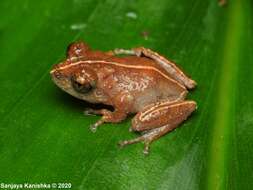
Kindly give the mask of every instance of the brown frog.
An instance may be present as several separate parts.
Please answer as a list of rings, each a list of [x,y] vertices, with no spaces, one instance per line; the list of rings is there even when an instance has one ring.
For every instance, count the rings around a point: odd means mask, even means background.
[[[129,131],[134,131],[141,132],[141,136],[134,139],[118,142],[122,146],[142,141],[145,143],[144,150],[145,155],[149,152],[150,143],[155,140],[176,128],[196,109],[196,102],[184,99],[188,93],[187,89],[193,89],[197,83],[188,77],[172,62],[152,50],[141,47],[129,50],[117,49],[107,52],[95,51],[91,50],[89,46],[83,42],[77,42],[70,45],[67,51],[67,59],[64,61],[54,66],[50,73],[55,84],[68,93],[77,98],[93,103],[100,103],[112,106],[115,111],[110,111],[106,109],[97,110],[87,109],[84,114],[98,114],[103,116],[95,124],[91,125],[91,129],[94,133],[98,126],[106,122],[117,123],[123,121],[130,113],[137,113],[132,120],[132,125]]]

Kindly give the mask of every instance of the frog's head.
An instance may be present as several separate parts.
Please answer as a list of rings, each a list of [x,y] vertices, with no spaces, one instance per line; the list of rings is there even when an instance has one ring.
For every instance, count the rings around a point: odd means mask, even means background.
[[[98,77],[95,70],[91,65],[86,63],[82,61],[71,62],[70,59],[65,59],[67,60],[54,66],[50,73],[55,84],[63,90],[71,95],[80,99],[85,100],[89,102],[96,103],[102,102],[101,98],[104,98],[101,96],[101,92],[97,89]]]

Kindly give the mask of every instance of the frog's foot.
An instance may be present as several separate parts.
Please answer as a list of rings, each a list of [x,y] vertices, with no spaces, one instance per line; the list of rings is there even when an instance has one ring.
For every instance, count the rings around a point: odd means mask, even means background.
[[[126,113],[118,111],[118,110],[113,111],[113,112],[106,109],[95,110],[93,109],[86,109],[84,112],[85,115],[95,114],[98,115],[102,115],[102,118],[100,119],[95,123],[91,125],[90,124],[90,129],[92,132],[96,132],[97,128],[103,124],[104,123],[117,123],[125,119],[127,115],[126,114]]]
[[[137,143],[143,141],[145,142],[144,144],[144,148],[143,153],[147,155],[148,153],[149,155],[149,151],[150,143],[152,142],[146,141],[144,140],[146,139],[142,136],[138,137],[134,139],[126,140],[117,142],[119,143],[117,144],[121,147],[123,147],[127,145]]]
[[[114,55],[119,55],[123,54],[128,55],[136,55],[136,52],[132,50],[122,49],[116,48],[118,49],[114,49],[113,51]]]
[[[96,110],[94,109],[88,108],[84,110],[84,115],[106,115],[109,111],[105,109]],[[95,123],[91,125],[90,124],[90,129],[92,132],[96,132],[98,126],[102,125],[105,122],[103,118],[102,118]]]
[[[150,145],[153,141],[157,139],[161,136],[167,133],[172,130],[173,130],[173,128],[170,124],[163,126],[158,128],[152,129],[148,131],[145,131],[143,135],[139,137],[133,139],[121,141],[118,143],[120,147],[123,147],[127,145],[137,143],[143,141],[144,143],[144,148],[143,153],[147,155],[148,153],[149,155]]]
[[[86,55],[86,52],[90,50],[89,46],[83,42],[73,42],[75,43],[71,43],[68,47],[67,52],[66,52],[69,59],[75,58],[82,57]]]

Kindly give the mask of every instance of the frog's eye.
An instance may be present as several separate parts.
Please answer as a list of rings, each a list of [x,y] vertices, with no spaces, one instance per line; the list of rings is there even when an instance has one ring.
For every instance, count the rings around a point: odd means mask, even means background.
[[[76,92],[85,94],[86,93],[90,92],[92,90],[93,86],[93,84],[92,86],[89,82],[85,82],[83,83],[75,78],[76,77],[72,77],[71,80],[72,86]]]

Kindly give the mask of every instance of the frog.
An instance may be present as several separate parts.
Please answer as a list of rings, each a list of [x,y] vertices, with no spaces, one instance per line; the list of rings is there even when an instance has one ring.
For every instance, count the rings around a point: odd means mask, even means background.
[[[143,154],[149,154],[151,143],[180,126],[197,108],[197,103],[192,100],[186,100],[187,93],[196,87],[197,83],[183,72],[175,63],[156,52],[150,49],[144,47],[140,47],[129,49],[116,49],[108,51],[92,50],[88,44],[83,41],[78,41],[70,44],[67,49],[66,56],[63,61],[53,66],[50,72],[53,81],[59,88],[78,99],[94,104],[101,104],[111,106],[113,110],[105,108],[97,109],[86,108],[83,113],[87,115],[93,114],[102,116],[95,123],[90,125],[91,132],[95,132],[103,123],[118,123],[123,121],[130,115],[135,114],[132,119],[129,131],[141,134],[134,139],[123,140],[118,143],[120,147],[139,142],[144,142]]]

